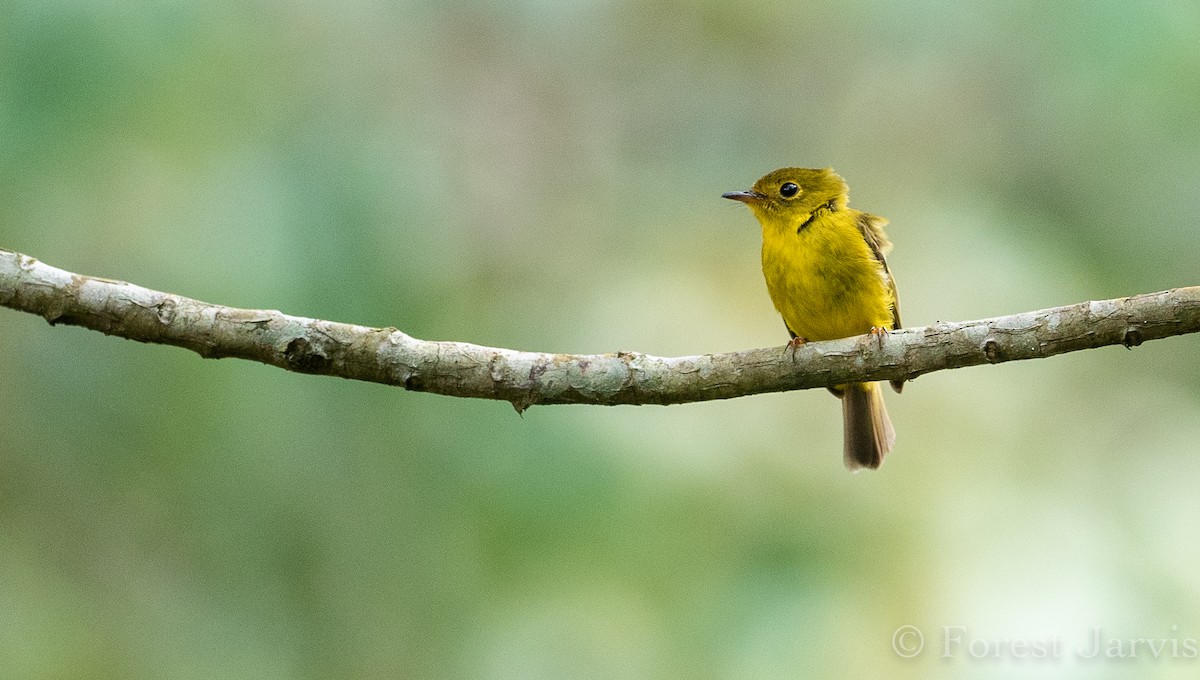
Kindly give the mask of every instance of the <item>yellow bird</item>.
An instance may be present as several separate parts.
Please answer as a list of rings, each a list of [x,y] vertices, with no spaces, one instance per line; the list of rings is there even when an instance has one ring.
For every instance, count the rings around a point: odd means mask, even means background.
[[[783,168],[761,177],[750,190],[725,193],[722,197],[746,203],[763,227],[762,267],[768,291],[792,338],[792,348],[807,342],[886,332],[901,327],[895,283],[884,256],[892,247],[883,230],[887,219],[848,208],[848,184],[831,169]],[[894,444],[895,434],[877,383],[856,383],[829,388],[842,401],[844,421],[844,462],[849,469],[878,468]],[[904,381],[892,381],[893,388],[899,393]]]

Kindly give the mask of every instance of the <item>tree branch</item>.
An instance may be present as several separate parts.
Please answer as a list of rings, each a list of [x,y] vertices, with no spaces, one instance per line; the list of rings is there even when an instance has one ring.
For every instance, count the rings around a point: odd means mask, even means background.
[[[260,362],[297,372],[338,376],[454,396],[497,399],[511,402],[520,411],[533,404],[675,404],[866,381],[916,377],[937,370],[1042,357],[1109,345],[1137,346],[1145,341],[1200,331],[1200,286],[980,320],[901,329],[876,340],[870,336],[804,344],[793,356],[779,347],[720,354],[666,358],[630,352],[596,355],[549,354],[417,339],[393,328],[381,329],[287,315],[277,311],[239,309],[207,303],[122,282],[70,273],[12,251],[0,249],[0,305],[42,316],[50,323],[76,325],[133,340],[184,347],[209,358],[236,357]]]

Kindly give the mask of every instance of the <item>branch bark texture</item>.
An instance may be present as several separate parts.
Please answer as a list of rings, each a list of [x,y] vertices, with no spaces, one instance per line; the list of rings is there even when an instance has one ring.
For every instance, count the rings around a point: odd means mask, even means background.
[[[212,304],[119,281],[70,273],[21,254],[0,249],[0,306],[39,315],[52,324],[76,325],[132,340],[184,347],[208,358],[237,357],[298,372],[338,376],[454,396],[497,399],[510,402],[520,411],[534,404],[676,404],[865,381],[909,379],[937,370],[1042,357],[1110,345],[1136,346],[1145,341],[1200,331],[1200,286],[963,322],[943,323],[891,332],[879,339],[868,336],[805,344],[792,355],[781,347],[671,358],[628,352],[594,355],[549,354],[416,339],[394,328],[375,328],[294,316],[271,310],[247,310]]]

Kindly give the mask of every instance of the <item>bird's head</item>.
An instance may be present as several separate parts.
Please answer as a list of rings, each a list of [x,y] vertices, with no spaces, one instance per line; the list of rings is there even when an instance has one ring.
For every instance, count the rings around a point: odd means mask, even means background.
[[[847,202],[848,188],[844,180],[830,168],[817,169],[803,168],[782,168],[761,177],[749,191],[736,191],[723,194],[724,198],[740,201],[747,204],[761,223],[798,227],[807,222],[818,209],[826,206],[832,210],[845,209]]]

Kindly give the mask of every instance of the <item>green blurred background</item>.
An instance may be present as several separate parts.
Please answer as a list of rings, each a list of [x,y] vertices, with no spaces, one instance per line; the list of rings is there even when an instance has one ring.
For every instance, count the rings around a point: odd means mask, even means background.
[[[558,352],[640,351],[672,356],[781,345],[786,338],[758,273],[759,228],[744,207],[719,199],[780,165],[833,166],[850,181],[853,205],[888,217],[907,326],[977,318],[1200,283],[1200,6],[1190,0],[1055,3],[651,1],[545,2],[13,2],[0,2],[0,245],[64,268],[225,304],[401,329],[418,337]],[[1092,636],[1176,640],[1180,657],[1200,635],[1200,381],[1195,337],[928,375],[888,399],[899,443],[881,472],[850,475],[842,468],[840,407],[822,390],[664,408],[536,407],[519,418],[508,404],[417,394],[134,343],[0,309],[0,668],[11,678],[536,678],[1063,677],[1195,677],[1198,658],[1082,658]],[[1057,659],[1021,659],[995,639],[1062,641]],[[892,636],[905,624],[920,628],[926,645],[913,659],[896,653]]]

